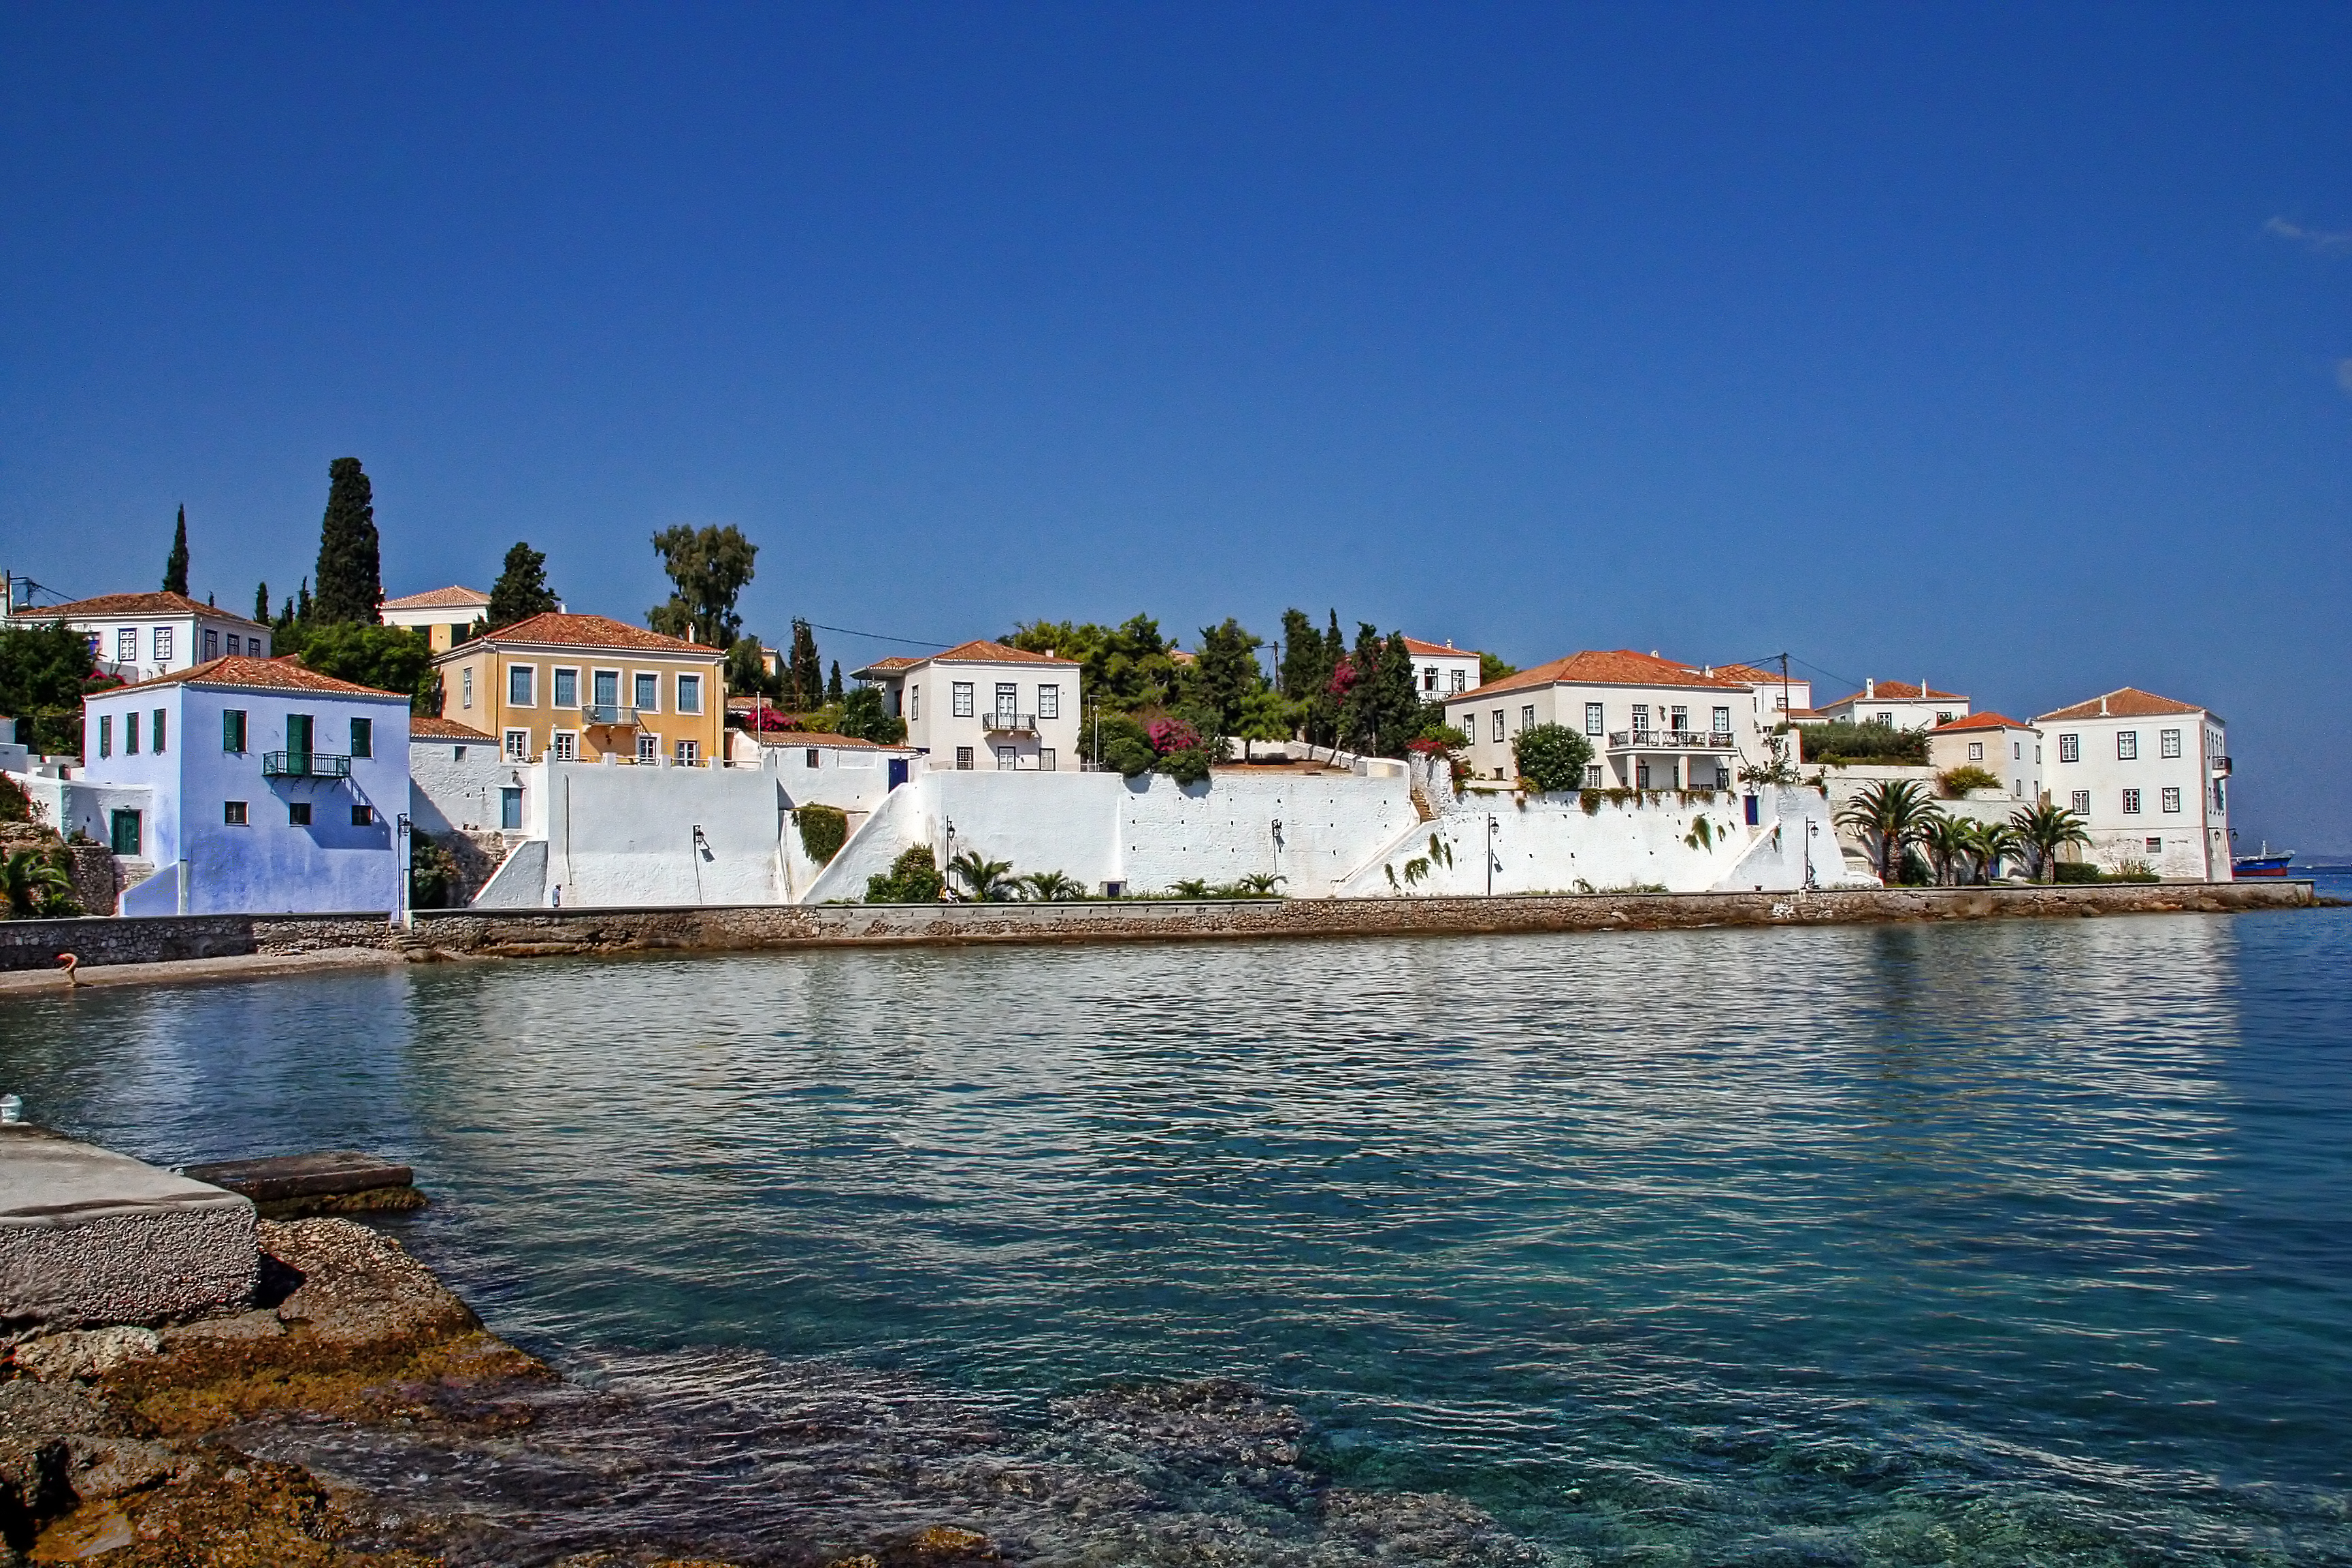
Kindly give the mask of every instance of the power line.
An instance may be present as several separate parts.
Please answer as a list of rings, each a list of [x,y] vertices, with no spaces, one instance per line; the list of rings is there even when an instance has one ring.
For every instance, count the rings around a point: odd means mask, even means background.
[[[942,648],[952,646],[942,641],[929,639],[914,639],[880,634],[874,634],[803,620],[802,624],[805,624],[813,628],[866,639],[927,647]]]

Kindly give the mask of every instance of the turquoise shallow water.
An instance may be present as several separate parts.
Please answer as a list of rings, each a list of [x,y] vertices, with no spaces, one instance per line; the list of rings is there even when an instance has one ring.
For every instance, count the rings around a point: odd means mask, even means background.
[[[804,1378],[814,1369],[967,1406],[1010,1432],[1066,1426],[1070,1396],[1130,1380],[1238,1378],[1307,1415],[1317,1474],[1355,1490],[1450,1492],[1487,1510],[1528,1551],[1559,1563],[2335,1563],[2352,1561],[2352,918],[2306,914],[1444,941],[883,952],[457,967],[12,1002],[0,1009],[0,1075],[40,1120],[164,1163],[335,1145],[405,1157],[441,1201],[405,1234],[502,1331],[582,1370],[625,1379],[662,1354],[674,1394],[717,1346]]]

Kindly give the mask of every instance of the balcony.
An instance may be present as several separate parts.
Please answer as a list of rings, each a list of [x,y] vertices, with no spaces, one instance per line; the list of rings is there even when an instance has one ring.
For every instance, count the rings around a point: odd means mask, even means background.
[[[639,727],[638,710],[633,707],[608,705],[587,705],[579,710],[583,727],[612,727],[634,729]]]
[[[1000,711],[980,714],[981,727],[988,733],[1034,733],[1037,730],[1036,716]]]
[[[2217,777],[2231,776],[2232,770],[2231,759],[2225,754],[2209,758],[2209,763],[2211,775]]]
[[[1737,750],[1732,735],[1729,731],[1709,732],[1685,730],[1635,730],[1611,731],[1606,738],[1609,751],[1688,751],[1706,752],[1727,752]]]
[[[344,779],[350,776],[351,760],[350,756],[317,752],[274,752],[264,753],[262,770],[266,777]]]

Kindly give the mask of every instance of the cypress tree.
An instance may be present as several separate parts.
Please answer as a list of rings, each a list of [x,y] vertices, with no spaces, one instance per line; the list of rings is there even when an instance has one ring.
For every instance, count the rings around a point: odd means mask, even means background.
[[[794,618],[787,679],[800,706],[814,706],[821,695],[823,672],[813,628],[804,619]]]
[[[268,625],[270,621],[268,592],[266,581],[257,584],[253,619],[259,624]]]
[[[358,458],[346,457],[333,460],[330,467],[331,489],[324,515],[317,568],[316,616],[321,623],[378,623],[383,596],[381,584],[379,534],[373,516],[372,487]]]
[[[179,509],[174,541],[167,560],[163,583],[163,591],[185,595],[188,592],[188,571],[190,561],[184,503]]]
[[[836,706],[844,700],[844,691],[842,672],[839,661],[835,659],[831,666],[830,677],[826,691],[826,701]]]
[[[517,542],[506,554],[500,576],[496,580],[483,618],[488,631],[499,630],[537,615],[555,611],[559,603],[547,584],[544,573],[545,554],[531,550],[525,542]]]

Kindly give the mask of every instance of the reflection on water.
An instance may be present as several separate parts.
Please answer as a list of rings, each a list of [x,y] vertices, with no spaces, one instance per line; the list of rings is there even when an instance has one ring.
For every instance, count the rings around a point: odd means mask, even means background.
[[[2352,922],[2322,913],[1452,941],[840,953],[465,967],[45,1000],[0,1008],[0,1068],[42,1118],[165,1162],[341,1144],[406,1158],[442,1201],[404,1233],[503,1331],[572,1365],[615,1367],[685,1402],[728,1347],[750,1410],[848,1378],[879,1406],[986,1414],[960,1465],[1067,1464],[1036,1446],[1073,1427],[1071,1399],[1139,1380],[1241,1379],[1313,1420],[1314,1519],[1370,1494],[1454,1493],[1547,1549],[1602,1562],[2332,1561],[2352,1558],[2346,1455],[2352,1454],[2352,1143],[2343,973]],[[1146,1489],[1132,1506],[1202,1521],[1259,1505]],[[1017,1511],[1000,1520],[1050,1558],[1078,1545]],[[760,1420],[718,1421],[747,1464]]]

